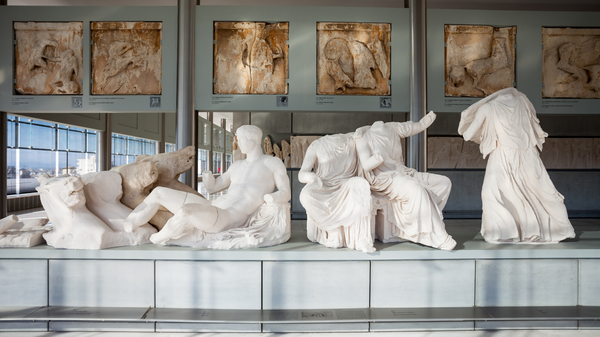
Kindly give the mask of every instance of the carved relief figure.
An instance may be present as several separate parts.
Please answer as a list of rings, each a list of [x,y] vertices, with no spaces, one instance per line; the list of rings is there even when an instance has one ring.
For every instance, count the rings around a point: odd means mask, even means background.
[[[484,97],[504,88],[512,87],[515,80],[514,70],[515,60],[515,49],[516,27],[497,28],[489,26],[445,25],[446,52],[445,57],[445,78],[446,82],[445,91],[445,96],[474,97]]]
[[[291,136],[290,141],[291,152],[290,154],[291,168],[301,168],[302,164],[305,154],[310,144],[317,139],[318,139],[322,136]]]
[[[489,157],[482,189],[482,199],[483,209],[481,234],[488,243],[517,243],[521,242],[542,243],[556,243],[567,238],[575,237],[575,232],[569,221],[563,197],[555,188],[546,171],[539,154],[547,134],[541,128],[532,104],[525,95],[510,87],[497,92],[471,106],[462,113],[458,131],[464,138],[480,144],[479,148],[484,157]]]
[[[391,28],[390,24],[374,23],[343,23],[321,22],[317,24],[318,43],[318,77],[317,94],[331,95],[335,94],[346,95],[390,95],[390,89],[388,82],[390,75],[390,44]]]
[[[456,168],[459,159],[461,155],[463,144],[463,139],[459,137],[428,137],[428,143],[427,147],[428,151],[428,168]]]
[[[215,82],[212,93],[229,94],[287,94],[288,90],[286,80],[288,76],[288,48],[287,44],[289,27],[288,22],[273,23],[273,24],[258,22],[215,22],[214,36],[216,43],[214,49],[214,74]]]
[[[600,98],[600,28],[550,28],[542,27],[543,56],[543,98]]]
[[[91,22],[92,43],[92,94],[106,95],[161,94],[162,64],[162,23],[158,22]]]
[[[32,247],[44,243],[43,234],[53,229],[51,226],[45,226],[48,221],[48,218],[39,218],[19,220],[17,216],[11,215],[0,220],[0,247]]]
[[[262,131],[256,126],[247,125],[239,128],[237,133],[240,150],[247,155],[247,159],[237,161],[224,173],[215,179],[210,171],[203,172],[203,182],[209,193],[216,193],[228,188],[228,193],[212,202],[194,194],[168,188],[157,187],[127,218],[124,225],[127,231],[133,230],[150,219],[162,206],[175,214],[160,231],[151,237],[152,242],[158,244],[167,244],[224,249],[268,246],[286,242],[290,236],[289,202],[291,195],[288,176],[281,160],[264,154],[261,149]]]
[[[14,22],[16,42],[15,51],[15,77],[16,81],[15,88],[18,93],[23,94],[49,95],[54,94],[81,94],[83,64],[82,60],[83,50],[82,44],[83,26],[81,22]]]

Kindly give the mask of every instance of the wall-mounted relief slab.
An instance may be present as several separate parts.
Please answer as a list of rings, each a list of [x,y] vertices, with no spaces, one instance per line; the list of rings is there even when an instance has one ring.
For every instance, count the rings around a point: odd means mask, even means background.
[[[318,51],[318,75],[317,94],[324,95],[363,95],[386,96],[391,94],[389,82],[391,70],[390,53],[391,23],[355,23],[333,22],[318,22],[317,27]]]
[[[542,27],[543,56],[543,98],[600,98],[600,28],[548,28]]]
[[[445,52],[445,95],[463,97],[484,97],[504,88],[512,87],[515,80],[515,49],[516,27],[507,27],[499,28],[490,26],[470,25],[445,25],[445,41],[446,45]]]
[[[595,157],[594,150],[594,138],[547,138],[543,146],[543,150],[541,154],[542,161],[547,169],[590,169],[594,168],[594,161]]]
[[[286,81],[288,77],[288,47],[287,43],[289,32],[289,23],[285,22],[274,23],[254,22],[215,22],[214,29],[214,38],[215,42],[214,53],[214,79],[213,94],[288,94],[288,87]]]
[[[83,22],[14,22],[14,29],[16,42],[15,51],[15,89],[18,94],[36,95],[82,94],[83,65],[82,60],[83,49],[82,45],[83,27]]]
[[[91,22],[92,53],[92,94],[97,95],[153,95],[162,93],[162,22]]]
[[[291,149],[290,158],[290,168],[301,168],[303,160],[307,150],[310,144],[317,139],[321,138],[323,136],[290,136],[290,145]]]
[[[473,142],[466,142],[460,137],[428,137],[428,168],[435,169],[485,169],[487,164],[487,159],[484,159],[479,150],[479,145]]]

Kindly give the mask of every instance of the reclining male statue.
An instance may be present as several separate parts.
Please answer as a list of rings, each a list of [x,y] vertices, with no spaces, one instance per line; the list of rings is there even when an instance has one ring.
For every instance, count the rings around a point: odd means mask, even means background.
[[[237,136],[241,152],[247,155],[247,159],[234,162],[228,170],[216,179],[209,171],[203,172],[203,182],[208,192],[213,193],[228,189],[228,193],[212,202],[193,194],[164,187],[157,187],[126,219],[124,225],[126,231],[134,230],[138,226],[145,223],[162,207],[175,214],[159,232],[151,236],[150,240],[156,244],[173,244],[187,246],[226,249],[276,245],[287,241],[290,235],[289,202],[291,195],[288,176],[284,164],[277,158],[263,154],[261,149],[262,139],[262,131],[256,126],[246,125],[237,129]]]

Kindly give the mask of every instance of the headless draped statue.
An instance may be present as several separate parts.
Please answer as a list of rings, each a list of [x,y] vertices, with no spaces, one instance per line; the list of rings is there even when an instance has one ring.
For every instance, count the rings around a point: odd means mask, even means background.
[[[370,184],[374,196],[387,199],[391,202],[396,225],[400,230],[399,237],[403,239],[444,250],[452,250],[457,243],[446,233],[442,212],[451,190],[451,182],[447,177],[435,174],[419,172],[404,165],[401,138],[405,138],[423,131],[432,124],[436,117],[435,113],[431,112],[418,122],[411,121],[402,123],[394,122],[386,123],[379,121],[370,126],[362,127],[356,130],[354,137],[360,165],[359,172]]]
[[[458,131],[464,138],[480,144],[480,150],[484,158],[489,155],[482,190],[482,201],[483,209],[481,233],[487,242],[496,243],[556,243],[564,239],[576,236],[569,220],[563,197],[556,189],[549,177],[540,157],[540,151],[547,135],[541,128],[533,106],[526,96],[513,88],[507,88],[499,91],[476,103],[462,112]]]
[[[369,183],[363,178],[357,176],[357,159],[353,135],[354,133],[344,134],[328,135],[314,141],[308,148],[298,176],[299,181],[307,184],[300,193],[300,200],[307,213],[307,233],[309,240],[320,243],[331,248],[347,247],[360,250],[366,253],[374,252],[374,234],[371,227],[371,193]]]
[[[261,149],[262,133],[259,127],[247,125],[239,128],[237,132],[238,145],[242,153],[246,154],[247,159],[235,161],[228,170],[216,179],[209,171],[203,172],[203,183],[209,193],[216,193],[228,189],[228,193],[211,202],[195,194],[158,186],[127,218],[124,225],[126,230],[132,230],[149,220],[162,207],[175,214],[159,232],[151,236],[151,242],[159,244],[167,244],[224,249],[274,245],[287,241],[290,235],[289,202],[291,195],[288,176],[282,161],[277,158],[263,154]]]

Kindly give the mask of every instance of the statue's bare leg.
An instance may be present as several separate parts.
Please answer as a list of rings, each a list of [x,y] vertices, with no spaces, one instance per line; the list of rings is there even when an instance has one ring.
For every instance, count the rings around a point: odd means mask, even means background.
[[[158,211],[162,207],[175,214],[182,206],[188,203],[195,203],[210,204],[207,200],[199,196],[185,192],[162,187],[156,187],[142,203],[135,208],[125,220],[123,224],[125,232],[131,232],[140,226],[148,222]]]
[[[158,233],[153,234],[150,238],[151,241],[156,244],[162,244],[171,239],[177,239],[188,233],[192,225],[200,229],[215,225],[219,217],[219,209],[210,205],[194,203],[183,205],[165,225]],[[197,226],[202,223],[202,228]]]

